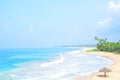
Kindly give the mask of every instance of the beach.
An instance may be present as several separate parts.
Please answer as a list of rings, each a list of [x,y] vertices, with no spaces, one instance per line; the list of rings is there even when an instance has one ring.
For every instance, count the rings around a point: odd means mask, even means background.
[[[107,77],[103,77],[103,75],[102,77],[103,73],[98,71],[98,72],[85,76],[81,76],[83,77],[79,76],[74,79],[75,80],[119,80],[120,78],[120,67],[119,69],[120,65],[120,55],[110,53],[106,52],[86,52],[84,49],[83,53],[88,55],[99,56],[113,60],[113,64],[107,67],[108,68],[113,71],[108,73],[107,72]]]
[[[2,73],[1,72],[0,79],[3,80],[9,80],[9,78],[13,79],[14,80],[46,80],[44,79],[51,80],[74,80],[72,79],[76,78],[76,80],[80,80],[78,76],[87,75],[95,72],[103,67],[111,64],[111,60],[97,56],[93,56],[86,53],[81,49],[79,48],[80,49],[73,48],[75,49],[63,48],[53,48],[51,51],[51,48],[49,49],[34,49],[31,51],[31,49],[27,51],[30,51],[31,53],[27,52],[29,53],[26,53],[26,51],[26,50],[22,50],[16,52],[19,53],[21,53],[21,55],[13,55],[11,54],[9,61],[12,59],[15,59],[15,62],[18,58],[18,60],[27,59],[29,58],[29,59],[33,60],[33,58],[31,58],[32,57],[26,54],[31,54],[35,59],[41,58],[41,59],[35,62],[36,61],[30,62],[24,62],[17,64],[19,63],[14,63],[17,67]],[[43,62],[39,61],[41,60],[43,56],[46,56],[46,58],[43,59],[48,59],[50,58],[49,53],[50,55],[52,54],[57,56],[51,56],[52,60]],[[44,54],[44,55],[39,54],[40,51],[41,53],[41,50],[45,53]],[[9,51],[8,52],[5,51],[7,55]],[[34,52],[36,52],[35,55],[34,54],[33,56]],[[48,50],[47,51],[46,53],[44,51]],[[82,80],[84,80],[83,77]],[[61,52],[62,49],[62,54]],[[87,77],[89,77],[88,75]],[[57,58],[54,58],[55,57]],[[86,79],[86,76],[85,77]]]

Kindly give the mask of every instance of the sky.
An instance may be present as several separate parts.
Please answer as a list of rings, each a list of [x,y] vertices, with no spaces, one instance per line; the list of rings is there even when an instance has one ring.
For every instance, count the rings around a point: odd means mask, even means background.
[[[108,38],[109,41],[116,41],[120,40],[120,12],[120,0],[70,0],[0,0],[0,48],[31,48],[48,47],[52,46],[71,45],[81,45],[92,44],[96,44],[96,42],[94,39],[95,36],[98,36],[100,38]]]

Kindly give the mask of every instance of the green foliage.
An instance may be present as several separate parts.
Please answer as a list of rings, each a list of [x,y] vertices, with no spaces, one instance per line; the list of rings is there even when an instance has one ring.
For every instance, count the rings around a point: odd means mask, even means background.
[[[120,40],[117,42],[108,42],[106,38],[104,39],[100,39],[96,37],[95,36],[95,40],[99,41],[98,42],[97,45],[96,45],[98,50],[100,51],[104,51],[111,52],[120,53]]]
[[[99,50],[95,49],[90,49],[92,50],[87,50],[87,52],[99,52]]]

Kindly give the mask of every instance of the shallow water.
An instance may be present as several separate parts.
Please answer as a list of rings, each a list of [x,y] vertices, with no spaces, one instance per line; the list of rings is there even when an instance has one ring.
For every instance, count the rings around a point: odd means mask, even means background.
[[[44,56],[48,56],[44,61],[40,59],[27,62],[25,61],[24,63],[22,62],[18,64],[19,63],[14,64],[19,67],[15,68],[14,68],[8,71],[1,73],[1,77],[0,78],[3,80],[8,80],[8,78],[12,78],[14,80],[71,80],[78,75],[84,75],[89,74],[93,72],[95,72],[102,68],[103,66],[107,66],[111,64],[112,61],[98,56],[94,56],[86,55],[82,53],[80,54],[76,54],[80,51],[72,51],[73,50],[77,50],[79,49],[73,49],[72,48],[70,49],[65,50],[64,48],[62,52],[60,52],[56,50],[55,53],[53,50],[53,54],[52,54],[52,52],[48,55],[48,54]],[[16,57],[16,55],[13,57],[15,58],[21,58],[21,56],[17,55],[17,57]],[[33,58],[33,57],[28,55],[27,58]],[[65,52],[67,51],[71,51],[72,52]],[[23,57],[26,58],[24,55],[22,55]],[[36,57],[40,58],[38,56],[38,55]],[[51,56],[52,55],[50,58],[48,57]],[[54,58],[53,55],[54,54]]]
[[[65,48],[59,47],[55,47],[53,48],[38,48],[24,49],[0,49],[0,71],[4,71],[8,70],[12,68],[16,68],[18,66],[15,66],[16,64],[25,62],[38,61],[42,62],[46,61],[50,61],[51,60],[60,54],[61,54],[68,51],[77,50],[81,48]]]

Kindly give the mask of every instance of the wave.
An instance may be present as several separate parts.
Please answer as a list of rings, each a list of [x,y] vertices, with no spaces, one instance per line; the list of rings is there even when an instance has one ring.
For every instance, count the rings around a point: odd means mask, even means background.
[[[17,70],[9,72],[6,73],[9,73],[13,80],[72,80],[72,78],[78,75],[80,76],[81,75],[85,75],[89,74],[98,70],[104,66],[111,64],[110,61],[110,60],[105,59],[101,57],[93,56],[86,55],[79,51],[75,51],[73,52],[74,51],[63,54],[60,54],[58,59],[53,60],[53,61],[42,63],[39,62],[34,65],[33,65],[34,63],[27,64],[27,66],[26,67],[22,67]],[[33,66],[28,66],[28,65],[32,65]],[[1,79],[4,80],[6,79]]]
[[[45,67],[50,66],[56,64],[62,63],[64,61],[65,57],[61,54],[60,53],[60,58],[54,61],[49,62],[41,64],[40,67]]]

